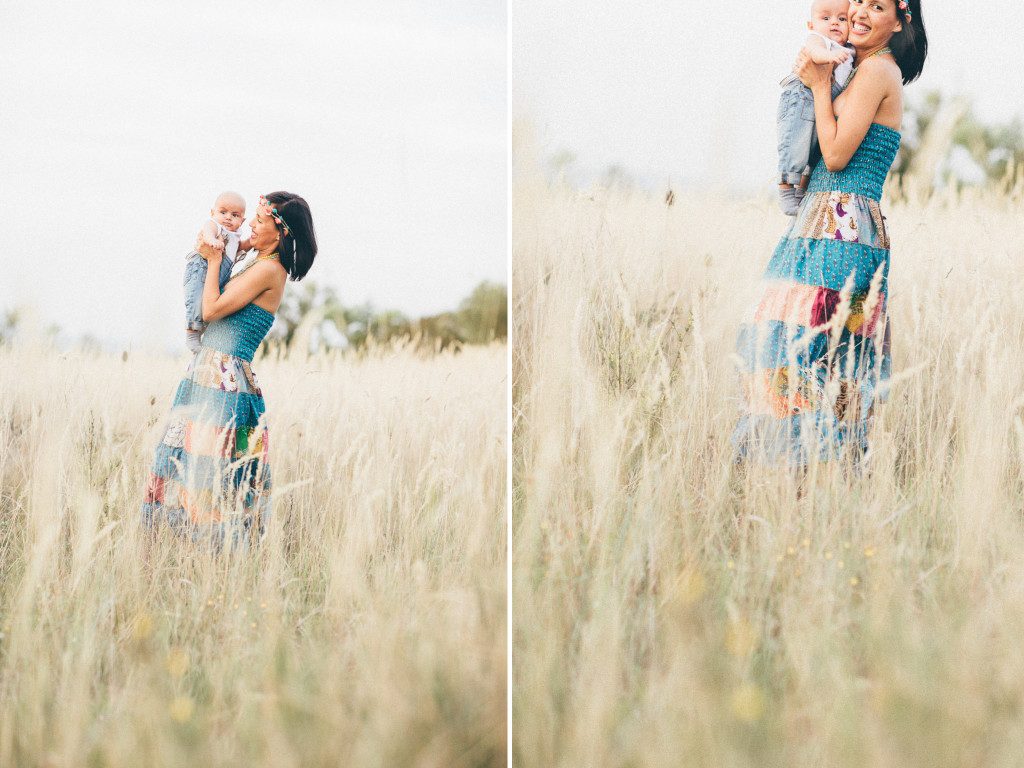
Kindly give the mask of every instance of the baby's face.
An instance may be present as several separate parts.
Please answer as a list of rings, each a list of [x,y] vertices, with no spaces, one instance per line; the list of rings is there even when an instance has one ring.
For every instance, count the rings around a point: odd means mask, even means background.
[[[214,207],[211,211],[211,218],[219,224],[231,231],[237,231],[245,220],[245,204],[232,198],[219,198],[215,203]]]
[[[845,0],[820,0],[812,5],[812,15],[808,24],[808,28],[840,44],[845,44],[849,37],[850,26],[849,17],[849,3]]]

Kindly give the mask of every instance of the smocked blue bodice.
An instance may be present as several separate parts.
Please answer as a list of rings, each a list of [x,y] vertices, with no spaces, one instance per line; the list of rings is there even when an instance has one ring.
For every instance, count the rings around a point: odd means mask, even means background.
[[[820,160],[814,168],[807,193],[809,195],[820,192],[840,191],[858,194],[877,201],[881,198],[883,182],[899,148],[901,136],[899,132],[893,129],[876,123],[872,123],[865,137],[844,170],[835,173],[828,171],[824,162]]]
[[[273,324],[274,315],[254,304],[249,304],[232,314],[209,324],[202,338],[202,346],[241,358],[248,362],[252,361],[255,351]]]

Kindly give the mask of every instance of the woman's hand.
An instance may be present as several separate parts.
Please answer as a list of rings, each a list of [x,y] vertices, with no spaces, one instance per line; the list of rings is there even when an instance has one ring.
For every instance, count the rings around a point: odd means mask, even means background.
[[[218,249],[206,241],[201,234],[196,241],[194,248],[200,255],[208,261],[215,259],[219,261],[223,255],[223,249]]]
[[[814,91],[816,87],[824,86],[830,88],[832,69],[832,65],[828,63],[820,64],[815,63],[806,49],[801,49],[793,69],[803,84]]]

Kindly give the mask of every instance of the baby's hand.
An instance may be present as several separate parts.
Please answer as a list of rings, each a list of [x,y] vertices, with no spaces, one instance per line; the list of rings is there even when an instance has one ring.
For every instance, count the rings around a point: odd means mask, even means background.
[[[199,241],[203,242],[217,250],[221,250],[224,248],[224,244],[220,238],[206,236],[205,233],[200,233]]]
[[[224,245],[219,239],[209,240],[200,233],[197,237],[194,247],[196,251],[201,254],[204,258],[210,258],[211,252],[223,251]],[[204,249],[211,249],[205,252]]]
[[[830,57],[834,64],[840,64],[846,61],[850,55],[850,51],[844,48],[840,48],[832,52]]]

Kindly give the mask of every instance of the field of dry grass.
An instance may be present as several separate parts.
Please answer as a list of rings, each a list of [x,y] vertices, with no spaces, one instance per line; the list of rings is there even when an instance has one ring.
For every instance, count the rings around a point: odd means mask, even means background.
[[[221,558],[165,536],[149,548],[138,523],[143,481],[185,360],[140,355],[118,356],[57,352],[36,344],[0,348],[0,766],[320,766],[487,766],[504,764],[506,753],[506,349],[503,344],[426,357],[396,346],[358,357],[316,357],[303,361],[258,358],[254,365],[267,401],[275,491],[269,536],[260,552]]]
[[[946,191],[927,198],[910,192],[883,201],[894,246],[889,288],[895,373],[892,390],[873,431],[871,458],[861,474],[813,466],[801,494],[787,472],[732,470],[729,437],[736,420],[732,350],[742,312],[758,296],[758,281],[785,223],[772,200],[678,193],[670,208],[661,195],[598,188],[581,191],[546,182],[526,164],[518,166],[511,189],[512,442],[511,557],[512,763],[523,768],[561,766],[1017,766],[1024,751],[1024,317],[1020,310],[1024,287],[1024,191]]]

